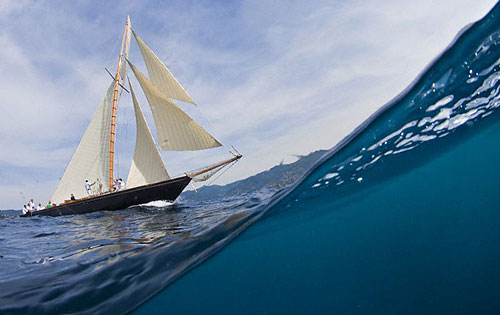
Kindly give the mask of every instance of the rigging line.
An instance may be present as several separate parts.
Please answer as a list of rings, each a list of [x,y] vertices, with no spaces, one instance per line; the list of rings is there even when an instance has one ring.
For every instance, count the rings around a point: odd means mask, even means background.
[[[122,105],[123,111],[122,109],[123,115],[123,116],[122,122],[126,123],[125,124],[125,129],[123,133],[125,134],[125,140],[129,139],[129,126],[132,122],[132,118],[133,120],[135,118],[135,114],[131,114],[131,111],[134,110],[132,104],[130,97],[126,97]],[[125,141],[125,144],[129,142]]]
[[[116,56],[115,51],[117,48],[118,44],[121,40],[121,38],[117,36],[116,38],[117,38],[110,53],[107,58],[105,64],[107,64],[111,63],[112,60],[113,62],[112,61],[113,66],[115,64],[114,61],[115,60]]]
[[[216,181],[216,180],[226,172],[239,161],[237,160],[228,165],[224,167],[223,166],[223,171],[220,172],[222,173],[219,173],[216,177],[212,178],[214,179],[210,182],[206,184],[209,185]]]
[[[196,106],[196,108],[201,115],[202,115],[204,119],[208,121],[210,125],[213,125],[213,121],[202,111],[201,110],[199,106]]]
[[[196,105],[195,107],[196,109],[200,114],[203,118],[203,119],[207,121],[209,126],[210,126],[210,129],[213,129],[213,125],[214,125],[213,121],[201,110],[200,106]],[[225,147],[225,145],[222,146]],[[226,141],[221,141],[224,142]]]
[[[127,156],[125,153],[125,147],[128,142],[128,128],[130,117],[129,113],[126,106],[121,106],[122,110],[122,114],[120,120],[122,126],[120,134],[120,138],[123,140],[119,143],[121,143],[119,147],[120,149],[117,153],[117,161],[118,169],[117,173],[120,174],[120,171],[123,166],[124,165],[119,163],[123,162],[126,158]],[[128,97],[126,101],[128,105]],[[122,178],[119,175],[118,178]],[[121,157],[122,159],[119,158]]]
[[[125,98],[124,104],[120,104],[123,106],[120,106],[122,113],[124,117],[118,115],[116,116],[117,124],[118,126],[118,122],[124,122],[126,125],[130,120],[130,116],[128,120],[127,121],[128,114],[127,116],[128,111],[127,108],[129,108],[130,102],[129,98]],[[123,91],[125,90],[127,93],[131,93],[124,87],[124,85],[120,83],[120,78],[118,81],[119,86],[123,89],[120,89],[118,93],[117,106],[117,112],[118,110],[118,106],[122,100]],[[108,69],[105,68],[108,73],[112,76]],[[124,82],[122,79],[122,83]],[[113,79],[114,81],[114,76]]]
[[[239,161],[240,160],[235,160],[235,161],[222,167],[221,170],[223,170],[222,172],[217,175],[217,176],[213,178],[213,180],[206,184],[198,190],[200,191],[206,187],[214,182],[227,171]]]
[[[134,112],[135,110],[133,107],[131,100],[131,98],[127,97],[125,100],[125,104],[124,108],[127,108],[126,112],[125,110],[126,115],[125,120],[126,121],[125,128],[125,139],[128,140],[128,136],[129,132],[128,127],[130,123],[131,125],[131,121],[135,116],[135,112],[133,115],[129,113],[133,110]],[[129,78],[127,73],[127,79]],[[122,81],[125,82],[125,80]]]
[[[237,154],[241,155],[241,154],[232,144],[231,147]]]
[[[117,154],[116,157],[117,162],[116,165],[117,163],[116,176],[117,174],[116,178],[120,178],[120,163],[119,154]]]
[[[196,106],[196,109],[201,115],[209,124],[210,125],[210,129],[212,129],[214,124],[212,120],[201,110],[200,106]],[[234,151],[236,151],[239,155],[239,152],[235,149],[233,145],[229,144],[225,145],[223,143],[222,147],[230,147],[234,149]],[[226,142],[222,140],[220,140],[223,142]]]
[[[115,151],[116,161],[116,178],[120,178],[120,168],[121,170],[120,158],[123,154],[123,141],[118,141],[119,137],[123,139],[123,128],[119,128],[117,127],[125,121],[126,124],[126,119],[125,115],[126,111],[124,104],[120,104],[123,106],[118,107],[122,98],[123,89],[122,91],[121,89],[118,95],[117,106],[117,110],[115,130],[115,143],[116,147]],[[120,109],[121,114],[119,115],[118,109]]]
[[[117,128],[116,137],[116,138],[120,137],[123,141],[116,141],[116,149],[115,153],[117,158],[117,174],[119,179],[120,170],[123,165],[119,162],[123,162],[123,159],[119,159],[127,156],[124,152],[125,144],[129,142],[125,141],[128,140],[128,127],[131,120],[131,116],[129,112],[130,106],[130,99],[126,98],[122,101],[123,90],[120,90],[119,95],[119,101],[121,101],[120,112],[121,114],[116,116],[117,123],[117,127],[120,123],[121,128]]]
[[[122,132],[121,133],[122,137],[126,140],[128,139],[128,126],[130,118],[129,115],[129,100],[127,97],[122,103],[121,109],[122,115],[121,113],[120,120],[123,125],[124,123],[124,128],[122,128]]]

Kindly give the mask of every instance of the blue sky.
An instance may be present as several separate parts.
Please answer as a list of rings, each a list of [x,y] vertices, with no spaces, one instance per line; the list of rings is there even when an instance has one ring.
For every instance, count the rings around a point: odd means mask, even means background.
[[[416,1],[404,0],[326,1],[36,1],[1,0],[0,5],[0,82],[2,93],[0,104],[0,209],[21,208],[25,197],[47,202],[111,80],[103,68],[114,71],[123,27],[127,14],[131,16],[133,28],[169,67],[199,105],[199,110],[185,104],[180,105],[227,147],[199,152],[167,152],[162,156],[171,174],[178,174],[226,158],[230,144],[236,146],[246,157],[215,183],[222,184],[247,177],[283,161],[292,161],[292,154],[306,154],[314,150],[330,148],[378,108],[400,93],[453,39],[462,27],[482,17],[496,2],[491,0]],[[126,177],[133,147],[135,127],[130,98],[125,94],[119,106],[118,149],[119,176]],[[133,42],[130,58],[145,72],[137,47]],[[138,93],[144,110],[148,109],[142,93]]]

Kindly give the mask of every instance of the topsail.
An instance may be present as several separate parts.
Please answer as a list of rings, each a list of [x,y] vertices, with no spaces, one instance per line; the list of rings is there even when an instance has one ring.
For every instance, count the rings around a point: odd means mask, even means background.
[[[128,59],[129,51],[130,47],[131,33],[131,23],[129,15],[127,18],[127,27],[125,33],[125,44],[124,42],[125,48],[124,46],[125,54],[125,60]],[[123,62],[121,74],[121,81],[124,82],[127,77],[127,63]]]
[[[170,98],[196,105],[193,100],[173,75],[163,63],[135,32],[133,32],[135,38],[141,51],[144,60],[148,71],[150,81],[165,95]]]

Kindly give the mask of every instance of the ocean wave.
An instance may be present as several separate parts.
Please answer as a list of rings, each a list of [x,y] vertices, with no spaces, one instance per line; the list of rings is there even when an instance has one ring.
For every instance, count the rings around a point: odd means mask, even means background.
[[[472,173],[448,163],[435,162],[459,147],[466,152],[477,150],[476,159],[483,158],[479,143],[465,151],[463,145],[498,126],[500,97],[500,34],[498,30],[500,9],[498,4],[487,16],[463,30],[451,45],[400,95],[378,111],[330,151],[296,185],[279,191],[266,191],[210,203],[191,204],[180,202],[170,205],[158,204],[136,207],[120,211],[52,218],[38,217],[27,219],[10,216],[0,216],[3,231],[9,231],[9,235],[0,239],[0,292],[0,313],[118,313],[164,309],[174,312],[181,309],[216,309],[218,313],[231,313],[241,309],[229,298],[237,295],[243,283],[250,283],[248,291],[238,295],[249,312],[266,312],[265,304],[281,303],[275,313],[336,311],[375,310],[369,301],[357,301],[356,308],[341,308],[340,296],[348,300],[370,291],[371,284],[392,294],[398,291],[387,289],[384,278],[400,285],[391,275],[391,271],[417,282],[421,280],[399,269],[415,259],[397,239],[403,235],[418,248],[419,239],[413,239],[397,227],[404,226],[422,237],[429,236],[412,224],[392,221],[400,209],[412,209],[413,204],[439,213],[450,204],[459,209],[459,202],[445,193],[460,188],[447,178],[446,185],[439,185],[445,175],[454,174],[455,178],[472,178]],[[426,174],[417,179],[431,188],[390,190],[383,183],[396,187],[401,184],[410,186],[415,178],[397,182],[398,178],[420,169]],[[208,280],[192,270],[222,249],[250,226],[253,226],[221,253],[221,260],[213,259],[203,271],[209,274],[212,269],[215,277]],[[472,195],[485,197],[474,202],[491,210],[492,188],[475,187]],[[166,287],[192,269],[179,283],[187,290],[184,298],[175,297]],[[323,220],[316,217],[350,207],[355,210],[341,212],[345,217]],[[497,156],[489,132],[482,151]],[[383,255],[385,247],[389,251],[400,251],[410,259],[394,263],[400,256]],[[383,189],[401,194],[400,199],[385,197]],[[366,209],[395,209],[390,216],[380,210],[377,215]],[[436,205],[420,202],[418,194],[437,197],[426,200]],[[231,270],[235,276],[224,284],[226,270]],[[431,232],[439,234],[440,228],[452,234],[456,231],[442,226]],[[231,262],[240,262],[243,254],[248,261],[232,267]],[[377,269],[361,263],[359,257],[371,262]],[[353,233],[356,227],[373,238]],[[196,296],[205,289],[213,289],[212,294]],[[345,273],[339,273],[329,268],[334,264]],[[440,237],[427,237],[433,241],[439,243]],[[381,298],[386,305],[394,300]],[[454,224],[464,227],[454,216]],[[433,255],[437,255],[435,249],[426,249]],[[355,268],[349,259],[363,267]],[[378,255],[359,255],[371,251]],[[496,169],[491,168],[492,175],[497,176]],[[150,302],[136,308],[156,295]],[[350,283],[347,289],[341,283]],[[405,307],[394,308],[403,312]]]

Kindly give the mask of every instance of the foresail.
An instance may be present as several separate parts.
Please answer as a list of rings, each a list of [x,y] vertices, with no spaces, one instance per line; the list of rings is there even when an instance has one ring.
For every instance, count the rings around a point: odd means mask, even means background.
[[[132,31],[140,49],[148,71],[150,81],[165,95],[170,98],[196,105],[193,100],[182,86],[163,63],[136,33]]]
[[[77,148],[64,173],[52,197],[51,201],[59,203],[70,198],[72,193],[78,198],[83,197],[87,195],[84,185],[87,178],[91,184],[96,183],[92,186],[94,192],[99,192],[100,189],[106,189],[109,185],[109,167],[111,115],[111,110],[113,98],[114,82],[112,82],[103,100],[94,115]]]
[[[207,132],[154,85],[129,61],[129,65],[139,82],[144,92],[152,110],[159,142],[160,148],[167,150],[182,151],[202,150],[222,146],[219,142]]]
[[[132,96],[136,119],[137,134],[134,154],[130,169],[126,183],[126,188],[131,188],[159,182],[166,180],[170,178],[163,163],[159,152],[141,109],[135,95],[135,93],[129,80],[130,91]]]

